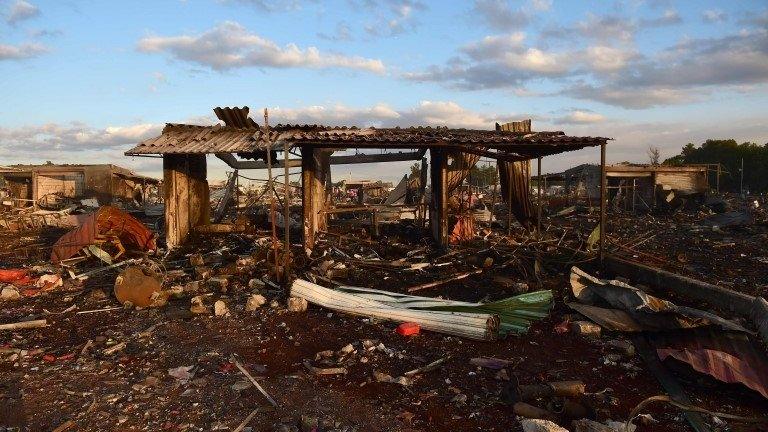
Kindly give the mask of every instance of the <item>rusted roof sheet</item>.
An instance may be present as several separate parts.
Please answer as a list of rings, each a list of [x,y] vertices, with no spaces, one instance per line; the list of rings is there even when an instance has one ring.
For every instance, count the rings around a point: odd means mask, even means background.
[[[338,127],[317,125],[278,125],[270,129],[270,143],[286,140],[292,145],[321,145],[327,147],[362,147],[393,148],[443,146],[482,146],[530,154],[549,154],[603,144],[609,138],[597,137],[572,137],[560,132],[540,132],[526,133],[488,130],[452,129],[443,127],[375,128]],[[143,141],[125,155],[161,154],[246,153],[264,151],[268,143],[264,128],[240,128],[220,125],[212,126],[199,126],[175,124],[167,124],[160,136]]]
[[[84,217],[80,226],[65,234],[52,246],[51,261],[55,264],[76,254],[84,247],[95,243],[98,237],[104,238],[110,236],[117,237],[127,249],[150,250],[156,250],[155,238],[152,232],[137,219],[130,215],[114,207],[108,206],[102,206],[95,212]]]

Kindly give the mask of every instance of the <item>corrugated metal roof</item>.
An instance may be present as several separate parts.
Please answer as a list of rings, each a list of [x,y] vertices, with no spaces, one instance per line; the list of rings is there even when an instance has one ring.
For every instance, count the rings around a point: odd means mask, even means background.
[[[228,107],[218,107],[214,108],[214,112],[219,120],[222,120],[226,126],[237,128],[246,128],[257,129],[258,127],[257,123],[248,116],[249,112],[249,108],[245,106],[241,108],[235,107],[232,108]]]
[[[501,149],[506,151],[544,153],[567,151],[604,144],[609,138],[597,137],[570,137],[561,132],[538,132],[528,133],[487,130],[453,129],[438,127],[387,128],[382,129],[339,126],[305,125],[278,125],[270,129],[270,143],[287,140],[292,145],[321,145],[329,147],[376,147],[387,148],[446,146],[481,146]],[[226,126],[199,126],[175,124],[167,124],[160,136],[143,141],[125,154],[129,155],[160,154],[246,153],[264,151],[267,145],[266,134],[263,128],[255,127],[241,128]]]

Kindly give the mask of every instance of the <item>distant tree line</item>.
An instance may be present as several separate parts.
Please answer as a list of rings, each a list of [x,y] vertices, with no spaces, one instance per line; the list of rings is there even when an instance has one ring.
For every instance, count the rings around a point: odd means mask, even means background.
[[[763,193],[768,192],[768,144],[761,145],[748,142],[738,144],[734,139],[724,140],[715,140],[709,139],[698,147],[691,143],[683,147],[681,153],[664,161],[664,165],[705,164],[715,164],[720,163],[724,172],[720,179],[720,191],[739,192],[742,158],[744,165],[744,189],[754,193]],[[710,174],[710,184],[714,186],[714,179]]]

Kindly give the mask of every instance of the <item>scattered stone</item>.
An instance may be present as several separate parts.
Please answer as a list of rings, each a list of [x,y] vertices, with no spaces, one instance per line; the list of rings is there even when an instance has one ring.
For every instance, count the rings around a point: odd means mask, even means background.
[[[635,349],[634,345],[630,342],[625,340],[611,340],[607,342],[609,345],[618,349],[625,355],[632,358],[635,354]]]
[[[199,291],[204,281],[198,280],[196,281],[192,281],[184,285],[183,286],[183,290],[188,293],[195,293]]]
[[[195,254],[191,255],[189,260],[191,265],[194,267],[200,267],[205,265],[205,261],[203,255],[201,254]]]
[[[207,279],[211,277],[213,273],[211,269],[209,267],[203,266],[197,266],[199,267],[195,267],[195,274],[198,278],[203,279]]]
[[[599,338],[601,335],[601,327],[598,325],[588,321],[575,321],[571,323],[571,331],[576,334],[587,337],[595,338]]]
[[[231,389],[237,392],[240,392],[248,389],[252,387],[252,385],[249,381],[245,380],[240,380],[236,382],[231,386]]]
[[[230,312],[226,304],[223,300],[217,300],[214,304],[214,314],[217,316],[229,316]]]
[[[251,278],[248,283],[248,287],[252,290],[259,290],[263,289],[266,285],[264,281],[259,278]]]
[[[304,312],[307,310],[308,304],[307,300],[303,298],[295,297],[289,297],[287,307],[290,312]]]
[[[559,426],[551,421],[547,420],[539,419],[530,419],[522,418],[520,422],[524,432],[568,432],[568,430]]]
[[[190,312],[194,314],[206,314],[210,313],[208,308],[204,304],[203,300],[204,296],[196,296],[191,299],[191,303]]]
[[[216,277],[211,277],[207,283],[210,288],[214,290],[217,290],[223,293],[227,291],[229,284],[229,279],[225,276],[218,276]]]
[[[266,303],[266,299],[263,295],[257,294],[252,294],[248,299],[245,306],[245,311],[248,312],[256,310],[262,306]]]
[[[0,292],[0,300],[6,301],[10,301],[19,300],[21,296],[17,289],[11,286],[4,286]]]

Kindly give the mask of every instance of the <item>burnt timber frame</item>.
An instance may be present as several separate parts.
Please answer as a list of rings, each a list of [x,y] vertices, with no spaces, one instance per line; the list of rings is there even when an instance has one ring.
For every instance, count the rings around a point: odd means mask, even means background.
[[[524,162],[530,165],[531,159],[601,145],[601,165],[604,173],[606,137],[570,137],[561,132],[531,132],[529,120],[496,126],[496,130],[451,129],[444,127],[377,128],[333,127],[318,125],[279,125],[274,128],[261,127],[248,116],[249,108],[214,108],[217,116],[225,125],[206,126],[167,124],[160,136],[143,141],[124,154],[132,156],[162,155],[164,162],[167,240],[169,248],[183,243],[189,232],[209,223],[206,154],[214,154],[234,169],[250,169],[302,167],[304,247],[309,251],[313,246],[318,233],[326,229],[327,182],[330,177],[330,166],[336,164],[418,160],[429,150],[431,162],[430,170],[433,192],[430,204],[431,234],[440,247],[448,245],[448,182],[455,180],[453,164],[448,164],[449,159],[461,154],[487,157],[506,162]],[[332,157],[333,150],[352,149],[409,149],[411,153],[366,154]],[[235,155],[247,158],[263,158],[265,150],[271,155],[271,143],[283,145],[284,159],[265,163],[257,160],[238,160]],[[601,233],[605,234],[605,198],[601,202]],[[301,159],[289,159],[289,148],[300,148]],[[426,180],[426,173],[422,173],[422,189]],[[601,250],[605,239],[601,234]],[[507,128],[514,123],[514,129]]]

